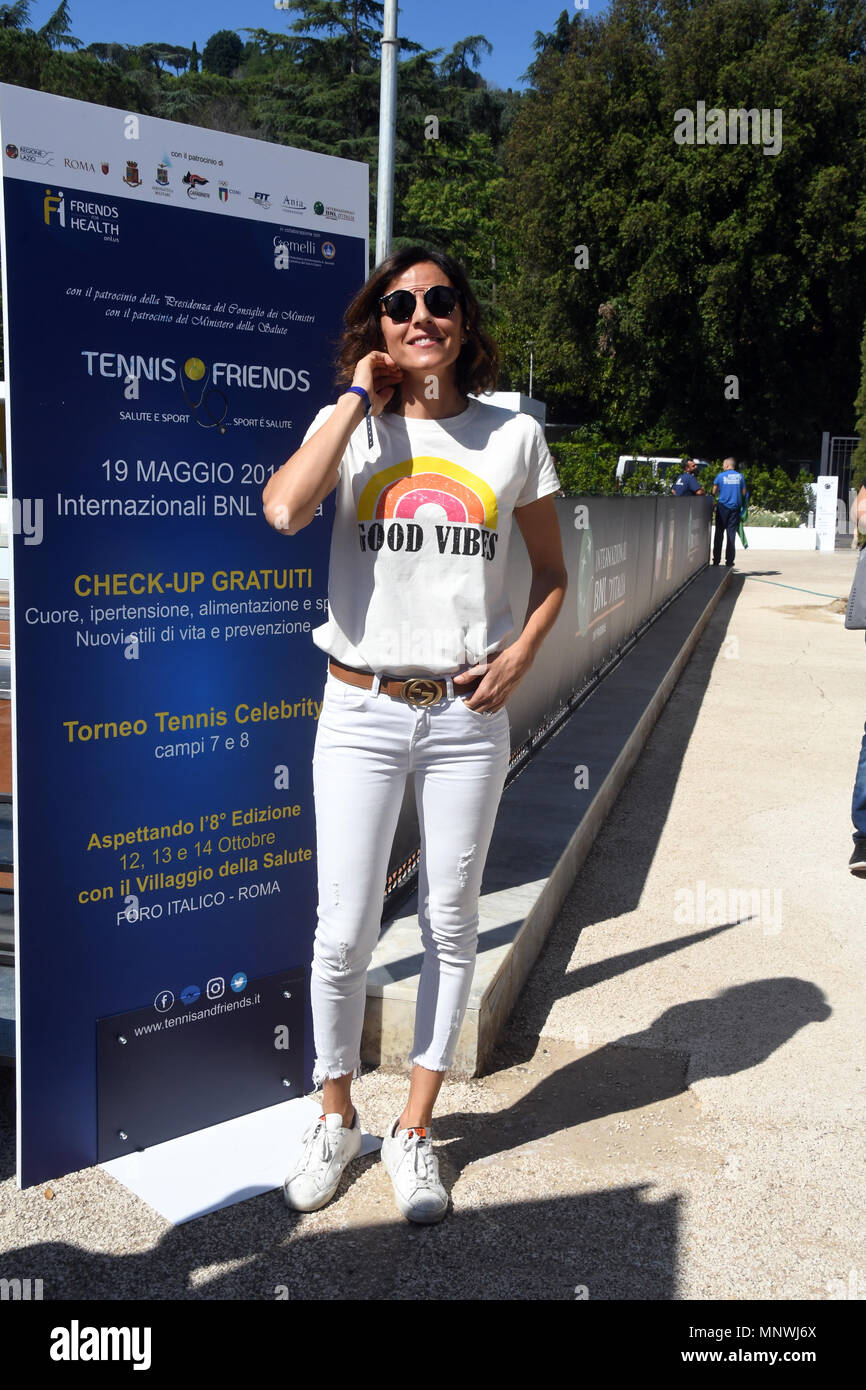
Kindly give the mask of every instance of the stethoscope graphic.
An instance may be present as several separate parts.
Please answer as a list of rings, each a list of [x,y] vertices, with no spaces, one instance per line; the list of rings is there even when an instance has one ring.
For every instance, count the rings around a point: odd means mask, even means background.
[[[212,385],[210,379],[210,368],[205,371],[204,364],[198,359],[188,359],[180,375],[181,390],[185,401],[190,408],[196,422],[203,428],[216,428],[221,435],[227,433],[227,427],[224,423],[228,409],[227,398],[222,390]],[[201,380],[202,384],[198,399],[194,400],[188,395],[184,378]],[[216,415],[211,405],[211,400],[214,396],[218,397],[222,407],[220,415]],[[202,419],[199,414],[200,409],[206,412],[208,419]]]

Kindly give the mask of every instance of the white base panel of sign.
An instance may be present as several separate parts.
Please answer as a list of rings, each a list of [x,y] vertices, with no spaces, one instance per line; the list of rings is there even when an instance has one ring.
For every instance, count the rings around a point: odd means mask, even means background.
[[[291,1149],[308,1125],[321,1114],[321,1106],[311,1097],[293,1099],[102,1164],[103,1169],[175,1226],[282,1186]],[[362,1130],[362,1155],[379,1150],[382,1141]]]

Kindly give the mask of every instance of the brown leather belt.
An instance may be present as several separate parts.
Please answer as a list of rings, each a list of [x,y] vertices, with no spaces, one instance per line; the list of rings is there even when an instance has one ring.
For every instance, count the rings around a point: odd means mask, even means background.
[[[446,680],[426,677],[380,679],[379,691],[393,698],[399,698],[412,705],[426,706],[447,698]],[[337,678],[351,685],[370,690],[373,684],[373,674],[342,665],[333,659],[329,659],[329,671]],[[471,695],[480,683],[481,677],[469,684],[459,687],[460,696]]]

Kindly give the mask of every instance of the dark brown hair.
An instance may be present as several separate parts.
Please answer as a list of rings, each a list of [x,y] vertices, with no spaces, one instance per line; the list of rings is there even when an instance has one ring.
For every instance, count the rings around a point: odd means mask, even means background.
[[[455,383],[461,394],[477,394],[495,388],[499,371],[498,349],[483,327],[481,310],[461,265],[446,253],[417,244],[393,252],[375,268],[365,284],[348,306],[344,315],[345,328],[338,345],[336,382],[340,385],[351,383],[357,363],[369,352],[385,348],[382,332],[380,300],[392,280],[419,262],[432,262],[446,275],[458,292],[467,338],[455,363]],[[385,409],[393,411],[399,402],[400,391],[398,386]]]

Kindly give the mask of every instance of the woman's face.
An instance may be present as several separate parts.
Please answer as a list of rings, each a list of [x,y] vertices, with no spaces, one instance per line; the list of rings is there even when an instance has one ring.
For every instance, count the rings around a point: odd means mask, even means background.
[[[464,323],[461,305],[457,301],[450,317],[434,317],[424,302],[424,291],[435,285],[453,286],[451,280],[434,262],[419,262],[390,281],[384,291],[386,295],[396,290],[420,291],[415,294],[415,310],[408,322],[397,324],[386,314],[381,315],[380,326],[384,341],[384,349],[403,371],[440,376],[453,371],[462,346]]]

